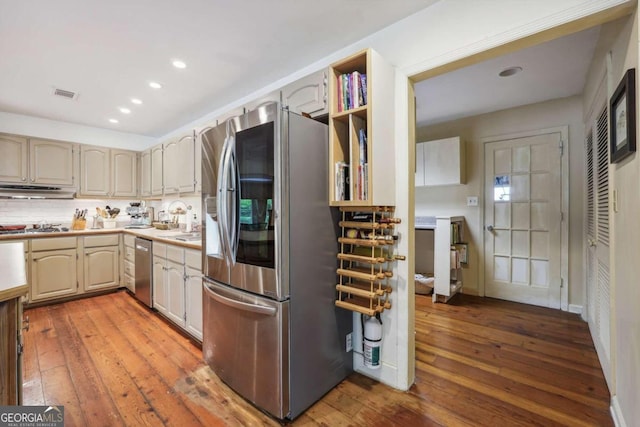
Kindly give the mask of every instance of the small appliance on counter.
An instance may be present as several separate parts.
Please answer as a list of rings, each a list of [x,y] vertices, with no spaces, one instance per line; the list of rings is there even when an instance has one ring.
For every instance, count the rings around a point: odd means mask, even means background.
[[[151,224],[153,220],[154,214],[154,209],[150,207],[146,207],[143,202],[131,202],[129,207],[126,208],[126,212],[131,218],[130,223],[124,227],[127,229],[137,229],[152,228]]]

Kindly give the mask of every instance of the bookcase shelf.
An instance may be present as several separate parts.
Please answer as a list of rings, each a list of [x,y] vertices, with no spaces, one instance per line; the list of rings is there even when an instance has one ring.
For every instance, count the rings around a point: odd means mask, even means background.
[[[394,129],[394,70],[381,56],[371,49],[366,49],[331,65],[329,72],[329,103],[330,197],[329,204],[333,206],[378,206],[395,204],[395,164],[393,135]],[[355,107],[349,108],[344,99],[355,99]]]
[[[460,247],[465,245],[464,217],[460,216],[454,217],[437,217],[434,239],[434,288],[432,298],[434,302],[446,302],[457,293],[461,291],[463,285],[462,270],[462,258],[463,254],[460,253]],[[464,260],[466,261],[466,253]]]
[[[393,225],[401,220],[392,217],[395,208],[388,206],[353,207],[341,206],[342,219],[339,223],[341,230],[341,235],[338,239],[340,246],[340,251],[337,256],[340,265],[337,271],[339,282],[336,286],[339,295],[334,305],[342,308],[372,316],[392,307],[388,296],[392,291],[389,281],[393,276],[391,263],[405,258],[394,254],[395,239]],[[353,237],[345,237],[348,235],[356,235]]]

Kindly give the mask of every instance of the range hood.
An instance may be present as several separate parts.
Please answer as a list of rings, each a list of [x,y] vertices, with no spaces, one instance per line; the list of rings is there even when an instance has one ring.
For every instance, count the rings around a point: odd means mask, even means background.
[[[75,189],[71,188],[53,187],[46,187],[22,185],[0,185],[0,198],[5,199],[74,199],[75,195]]]

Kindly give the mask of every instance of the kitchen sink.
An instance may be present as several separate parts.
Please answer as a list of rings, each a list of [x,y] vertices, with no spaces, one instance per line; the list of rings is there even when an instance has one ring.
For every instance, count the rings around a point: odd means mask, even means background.
[[[200,241],[201,239],[201,233],[197,232],[195,233],[181,233],[175,234],[159,235],[158,237],[177,240],[182,241]]]

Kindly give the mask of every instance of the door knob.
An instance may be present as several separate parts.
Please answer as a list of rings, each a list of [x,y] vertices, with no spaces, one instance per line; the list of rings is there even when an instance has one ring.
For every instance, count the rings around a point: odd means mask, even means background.
[[[487,227],[486,225],[486,230],[490,232],[493,232],[494,231],[494,227],[492,225],[488,225]]]
[[[593,239],[588,239],[588,245],[591,247],[595,247],[596,245],[596,241]]]

